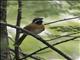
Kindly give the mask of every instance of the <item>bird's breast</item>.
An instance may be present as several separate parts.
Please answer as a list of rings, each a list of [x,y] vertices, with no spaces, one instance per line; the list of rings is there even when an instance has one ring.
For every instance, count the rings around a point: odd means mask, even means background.
[[[31,32],[35,33],[33,34],[38,34],[42,32],[44,30],[42,29],[37,29]]]
[[[37,34],[42,33],[40,32],[44,31],[45,27],[44,29],[44,25],[40,25],[32,24],[24,28],[26,29],[32,32],[32,33]]]

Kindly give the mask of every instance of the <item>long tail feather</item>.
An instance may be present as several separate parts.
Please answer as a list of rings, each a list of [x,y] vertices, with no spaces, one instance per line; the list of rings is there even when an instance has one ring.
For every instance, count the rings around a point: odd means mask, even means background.
[[[26,37],[28,35],[23,34],[15,44],[15,45],[19,46],[23,41]]]

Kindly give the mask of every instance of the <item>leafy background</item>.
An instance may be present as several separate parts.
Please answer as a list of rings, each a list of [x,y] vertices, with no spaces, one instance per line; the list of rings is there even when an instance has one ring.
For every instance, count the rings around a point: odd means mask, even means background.
[[[74,0],[63,0],[65,1],[55,0],[51,1],[47,0],[26,0],[28,1],[22,0],[22,14],[21,27],[22,27],[31,23],[32,20],[36,17],[44,17],[44,23],[45,23],[58,20],[61,19],[67,18],[71,17],[80,16],[80,1],[78,0],[74,1],[76,0],[72,1]],[[45,34],[44,34],[40,36],[46,40],[59,36],[64,35],[71,33],[78,32],[80,31],[80,17],[79,19],[75,19],[68,21],[56,23],[48,25],[45,26],[48,33],[52,35],[53,36],[49,36]],[[80,58],[80,45],[79,47],[80,43],[80,38],[79,38],[77,39],[76,39],[73,41],[68,42],[55,46],[56,47],[72,57],[74,60],[78,60],[76,59]],[[23,42],[20,47],[21,47],[24,52],[29,54],[30,53],[35,51],[45,46],[45,45],[38,41],[34,38],[30,36],[28,36]],[[15,25],[16,24],[17,14],[18,4],[16,0],[12,1],[14,0],[8,0],[7,13],[7,23]],[[55,60],[53,59],[57,60],[55,59],[60,60],[64,60],[64,58],[59,55],[55,52],[50,49],[45,49],[47,50],[42,51],[35,55],[45,59],[46,60]],[[15,33],[15,29],[9,28],[8,26],[9,31],[8,31],[10,36],[11,36],[14,41]],[[48,42],[51,43],[49,44],[55,43],[59,41],[62,41],[66,39],[71,38],[72,37],[62,37],[64,38],[57,39],[53,41]],[[13,48],[13,44],[14,44],[10,39],[10,47]],[[79,37],[80,33],[78,34],[72,36],[74,36],[78,35]],[[33,60],[29,58],[28,60]]]

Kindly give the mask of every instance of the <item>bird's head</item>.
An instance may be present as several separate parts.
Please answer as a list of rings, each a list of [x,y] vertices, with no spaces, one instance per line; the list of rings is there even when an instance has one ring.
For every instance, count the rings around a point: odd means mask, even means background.
[[[32,23],[33,23],[41,25],[43,22],[43,18],[36,18],[34,19],[33,19]]]

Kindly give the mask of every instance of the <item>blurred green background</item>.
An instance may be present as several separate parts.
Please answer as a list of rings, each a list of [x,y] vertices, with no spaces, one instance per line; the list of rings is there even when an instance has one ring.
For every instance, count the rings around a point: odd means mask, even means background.
[[[55,0],[51,1],[47,0],[34,0],[36,1],[32,0],[26,0],[28,1],[22,0],[22,12],[21,27],[25,26],[26,25],[30,24],[35,17],[44,17],[44,23],[45,23],[58,20],[61,19],[73,17],[78,16],[80,16],[80,0],[72,1],[74,0],[69,1],[71,0],[63,0],[65,1]],[[68,21],[63,22],[55,23],[48,25],[45,26],[47,31],[53,35],[52,37],[50,36],[48,36],[44,34],[44,36],[40,36],[44,39],[47,40],[52,38],[56,38],[54,37],[59,36],[71,33],[78,32],[80,31],[80,17],[79,19],[75,19]],[[75,60],[77,60],[80,56],[80,38],[76,39],[75,40],[60,44],[61,45],[54,46],[56,47],[62,51],[69,55]],[[45,45],[41,43],[41,42],[30,36],[28,36],[23,42],[20,47],[21,47],[24,52],[29,54],[30,53],[31,53],[45,46]],[[7,13],[7,23],[14,25],[16,24],[17,17],[18,3],[16,0],[15,1],[11,0],[12,1],[8,0]],[[43,51],[42,51],[35,55],[45,59],[46,60],[64,60],[64,58],[56,53],[57,52],[50,50],[52,49],[47,49]],[[66,37],[58,39],[57,39],[53,41],[48,42],[52,44],[57,42],[59,41],[62,41],[66,39],[71,38],[72,37]],[[9,30],[9,34],[12,36],[13,40],[15,36],[14,32],[16,31],[13,29],[14,30]],[[13,44],[14,44],[10,39],[10,47],[13,48]],[[80,33],[72,36],[77,36],[75,35],[79,36],[80,34]],[[29,58],[28,60],[33,60]],[[54,28],[55,27],[57,28]]]

